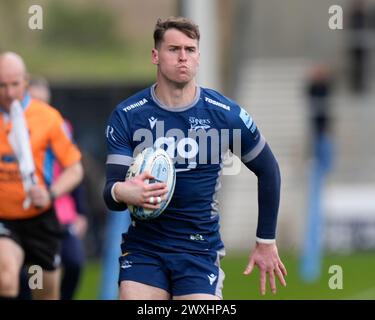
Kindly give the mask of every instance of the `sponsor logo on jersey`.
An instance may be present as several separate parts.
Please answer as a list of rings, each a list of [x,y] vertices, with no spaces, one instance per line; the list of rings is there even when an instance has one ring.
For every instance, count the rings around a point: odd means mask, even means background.
[[[110,136],[112,140],[116,141],[116,140],[113,135],[114,131],[114,128],[110,126],[107,126],[106,131],[106,133],[105,133],[108,140]]]
[[[152,117],[148,119],[150,126],[151,130],[152,129],[154,128],[156,123],[158,119],[153,117],[152,115]]]
[[[207,275],[208,279],[209,279],[210,285],[214,285],[213,284],[217,278],[217,276],[212,273],[209,275]]]
[[[1,162],[8,163],[16,163],[17,161],[17,159],[15,155],[13,154],[4,154],[6,155],[1,155]]]
[[[195,130],[202,129],[206,130],[210,128],[211,128],[211,123],[210,119],[201,119],[194,117],[189,117],[190,129],[191,130]]]
[[[132,261],[126,260],[124,260],[121,264],[120,268],[125,269],[132,267]]]
[[[189,171],[193,169],[196,169],[197,167],[197,163],[195,162],[189,162],[189,163],[187,167],[188,168],[178,168],[174,169],[177,171],[175,172],[180,172]]]
[[[144,99],[140,100],[137,102],[133,104],[131,104],[123,108],[123,111],[127,112],[135,108],[142,106],[148,102],[149,101],[145,98],[142,98]]]
[[[226,105],[222,103],[211,99],[207,97],[205,97],[205,101],[211,104],[219,107],[224,109],[228,111],[230,111],[230,106]]]
[[[204,239],[202,235],[200,234],[194,234],[190,235],[190,240],[199,241],[204,241]]]
[[[247,111],[242,108],[241,107],[240,115],[239,115],[241,119],[244,123],[247,128],[252,132],[250,133],[254,133],[256,129],[257,128],[255,123],[252,118],[247,112]]]
[[[244,123],[247,128],[250,129],[251,124],[252,126],[253,121],[250,115],[242,108],[241,107],[240,114],[241,115],[239,115],[241,119]]]

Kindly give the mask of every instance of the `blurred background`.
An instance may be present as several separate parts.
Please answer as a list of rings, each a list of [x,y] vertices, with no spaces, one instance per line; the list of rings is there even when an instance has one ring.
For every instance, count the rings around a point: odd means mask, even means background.
[[[110,249],[104,246],[104,231],[108,214],[101,196],[103,186],[106,154],[104,132],[109,114],[120,101],[155,81],[155,67],[151,64],[152,34],[157,18],[178,15],[188,16],[201,26],[201,68],[198,78],[201,85],[214,88],[234,99],[251,114],[278,159],[282,176],[282,188],[277,237],[280,253],[289,272],[287,288],[281,288],[276,296],[259,296],[257,271],[247,279],[242,276],[250,249],[254,247],[257,218],[257,179],[244,166],[238,175],[223,175],[221,195],[221,230],[228,254],[222,264],[226,274],[224,299],[375,299],[375,280],[373,274],[375,263],[375,144],[371,141],[375,134],[375,127],[372,123],[375,116],[375,0],[362,1],[348,0],[204,0],[110,0],[106,1],[92,0],[37,1],[43,10],[43,30],[29,29],[30,0],[0,1],[0,51],[16,51],[24,58],[30,74],[47,78],[52,90],[52,105],[71,121],[75,130],[75,138],[83,154],[87,194],[89,229],[85,239],[86,261],[83,277],[76,295],[76,299],[95,299],[99,298],[103,253]],[[329,271],[334,264],[342,268],[342,287],[332,288],[330,280],[337,275]],[[329,19],[337,17],[336,26],[340,25],[340,11],[329,11],[332,5],[342,9],[343,19],[342,29],[330,29]]]

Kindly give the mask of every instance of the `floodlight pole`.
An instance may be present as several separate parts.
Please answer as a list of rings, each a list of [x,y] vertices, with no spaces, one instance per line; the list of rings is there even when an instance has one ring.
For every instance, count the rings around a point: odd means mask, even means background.
[[[198,77],[197,75],[199,86],[208,87],[221,91],[221,86],[220,71],[221,67],[220,60],[219,32],[218,13],[217,14],[218,5],[217,0],[180,0],[180,14],[188,18],[192,19],[195,23],[199,25],[201,35],[200,44],[200,63]]]

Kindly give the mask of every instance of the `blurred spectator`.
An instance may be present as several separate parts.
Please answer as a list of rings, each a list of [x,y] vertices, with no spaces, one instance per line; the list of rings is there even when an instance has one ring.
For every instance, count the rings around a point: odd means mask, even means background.
[[[50,103],[51,97],[49,85],[48,81],[45,78],[41,77],[35,77],[30,79],[28,90],[32,98],[43,101],[43,102]]]
[[[349,45],[348,49],[349,59],[349,69],[351,90],[356,93],[362,93],[366,88],[366,70],[369,64],[369,46],[370,40],[368,36],[369,17],[366,9],[364,0],[352,0],[349,9],[349,13],[347,17],[348,22],[347,25],[349,32],[349,39],[348,37]]]
[[[330,98],[332,86],[332,80],[329,69],[323,65],[316,65],[312,69],[308,80],[306,94],[310,111],[312,147],[312,158],[309,176],[308,199],[305,237],[303,248],[301,266],[301,275],[304,281],[310,282],[319,279],[321,267],[323,218],[322,197],[325,182],[325,178],[332,165],[333,146],[332,139],[332,119]]]
[[[61,252],[61,256],[63,271],[63,275],[61,281],[61,299],[65,300],[69,300],[73,299],[76,290],[79,283],[84,262],[84,246],[82,240],[86,233],[87,229],[87,219],[86,215],[87,211],[85,197],[85,191],[82,182],[69,194],[64,195],[56,199],[54,203],[55,210],[59,221],[63,227],[64,232]],[[49,103],[50,99],[50,91],[48,82],[43,78],[33,78],[30,82],[28,90],[32,98]],[[28,299],[30,295],[29,289],[27,283],[27,275],[24,269],[21,275],[21,287],[19,299]],[[61,167],[56,160],[53,164],[53,181],[61,174]],[[70,122],[65,119],[65,129],[73,140],[73,128]]]
[[[84,263],[84,245],[82,240],[86,234],[88,224],[87,219],[87,210],[85,198],[85,191],[84,186],[82,183],[69,194],[63,196],[55,200],[55,208],[59,221],[64,227],[64,231],[61,255],[63,270],[63,275],[61,283],[61,299],[66,300],[70,300],[74,298],[74,294],[78,286]],[[54,179],[60,175],[61,171],[61,167],[56,161],[54,164]],[[73,135],[73,129],[69,121],[66,120],[66,126],[68,131]]]
[[[330,147],[326,146],[332,142],[329,142],[332,131],[332,114],[330,98],[332,87],[332,79],[328,67],[322,65],[318,65],[313,67],[310,73],[307,85],[307,92],[306,92],[308,101],[310,114],[312,135],[312,147],[313,157],[317,159],[322,166],[329,168],[331,160],[331,156]]]

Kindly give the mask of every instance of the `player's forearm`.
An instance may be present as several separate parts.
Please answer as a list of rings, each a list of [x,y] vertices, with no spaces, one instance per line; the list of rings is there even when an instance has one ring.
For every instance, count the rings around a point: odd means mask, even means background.
[[[279,168],[277,162],[275,162],[273,170],[263,174],[258,177],[258,204],[259,210],[258,217],[257,238],[264,239],[276,239],[276,233],[277,217],[279,208],[280,196],[280,175]]]
[[[83,177],[83,168],[81,162],[78,162],[66,168],[58,178],[51,184],[50,188],[55,198],[57,198],[65,194],[70,192],[82,181]]]
[[[107,165],[106,170],[106,174],[107,178],[105,186],[103,192],[103,197],[108,209],[115,211],[122,211],[126,209],[127,205],[123,201],[121,195],[117,194],[117,197],[114,189],[116,182],[120,182],[124,181],[125,177],[128,167],[126,166],[115,165],[111,164],[112,165]]]
[[[256,236],[260,239],[267,240],[275,239],[276,233],[277,217],[279,208],[280,196],[280,188],[281,182],[279,166],[267,143],[261,153],[252,161],[245,165],[257,175],[258,179],[258,206],[259,210],[258,217],[258,224]]]
[[[105,187],[103,191],[103,197],[107,207],[111,210],[114,211],[122,211],[126,209],[127,205],[123,202],[116,198],[114,194],[114,190],[113,189],[115,182],[110,183],[110,182],[105,185]]]

